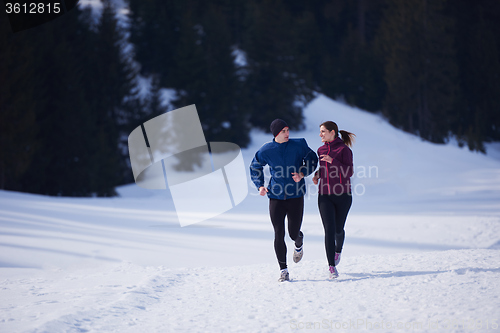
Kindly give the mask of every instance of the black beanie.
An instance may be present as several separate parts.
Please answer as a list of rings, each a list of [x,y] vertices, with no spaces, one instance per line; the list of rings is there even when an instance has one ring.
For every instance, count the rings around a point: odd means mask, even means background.
[[[284,120],[280,119],[276,119],[271,123],[270,128],[270,129],[274,137],[275,137],[281,132],[283,128],[288,127],[287,123]]]

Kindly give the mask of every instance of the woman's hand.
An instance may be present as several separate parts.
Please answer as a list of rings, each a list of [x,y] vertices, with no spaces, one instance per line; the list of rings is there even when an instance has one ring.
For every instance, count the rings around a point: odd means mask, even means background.
[[[304,176],[303,173],[292,173],[293,176],[292,177],[295,182],[300,182],[301,179],[305,177]]]
[[[326,161],[328,163],[332,163],[333,159],[331,156],[327,155],[320,155],[320,159],[321,157],[320,161]]]
[[[312,180],[314,184],[314,185],[318,185],[318,183],[319,177],[315,174],[312,179]]]

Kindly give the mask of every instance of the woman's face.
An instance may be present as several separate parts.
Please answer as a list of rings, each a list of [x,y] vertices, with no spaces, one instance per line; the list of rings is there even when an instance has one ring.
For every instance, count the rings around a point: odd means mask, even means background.
[[[334,130],[330,131],[323,126],[320,127],[320,132],[319,136],[321,137],[322,142],[330,142],[334,140],[335,136],[335,132]]]

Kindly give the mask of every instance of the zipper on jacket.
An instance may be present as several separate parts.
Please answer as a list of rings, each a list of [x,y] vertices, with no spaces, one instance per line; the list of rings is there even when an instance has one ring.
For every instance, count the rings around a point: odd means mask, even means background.
[[[327,178],[328,190],[328,194],[331,194],[331,189],[329,179],[329,177],[330,179],[329,174],[330,176],[328,163],[329,162],[325,161],[327,173]],[[328,151],[327,155],[329,156],[330,150],[330,146],[328,143]]]

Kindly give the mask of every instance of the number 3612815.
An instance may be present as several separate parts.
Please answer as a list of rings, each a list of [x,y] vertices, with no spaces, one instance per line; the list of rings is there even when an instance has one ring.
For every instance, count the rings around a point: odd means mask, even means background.
[[[41,3],[33,3],[25,4],[27,3],[22,4],[18,3],[6,3],[6,14],[17,14],[21,13],[26,14],[57,14],[61,12],[60,3],[47,3],[49,4]]]

